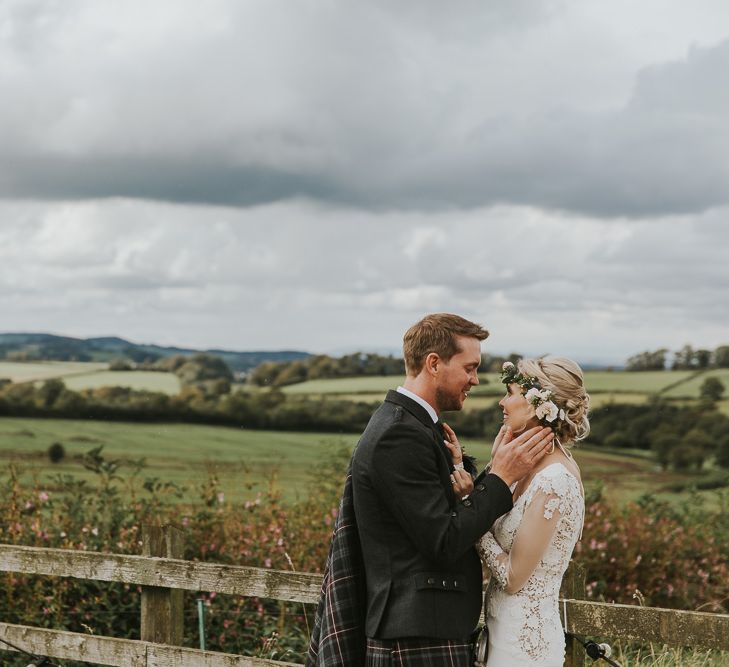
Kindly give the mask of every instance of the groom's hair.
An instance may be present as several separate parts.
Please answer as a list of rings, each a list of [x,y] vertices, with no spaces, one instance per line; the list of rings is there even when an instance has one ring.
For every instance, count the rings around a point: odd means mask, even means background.
[[[415,376],[419,374],[423,367],[425,359],[429,353],[436,353],[446,362],[461,350],[458,344],[457,337],[461,336],[477,338],[480,342],[489,336],[489,332],[479,325],[457,315],[446,313],[429,314],[408,329],[403,338],[403,350],[407,375]]]

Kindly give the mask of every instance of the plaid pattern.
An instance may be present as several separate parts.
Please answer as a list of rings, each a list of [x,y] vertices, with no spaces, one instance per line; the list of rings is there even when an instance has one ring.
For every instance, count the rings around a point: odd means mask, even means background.
[[[472,667],[474,659],[472,645],[462,640],[451,640],[420,638],[385,640],[367,638],[365,667]]]
[[[367,599],[364,568],[354,509],[350,464],[334,529],[319,601],[305,664],[308,667],[362,667],[365,663],[365,639],[364,628]]]

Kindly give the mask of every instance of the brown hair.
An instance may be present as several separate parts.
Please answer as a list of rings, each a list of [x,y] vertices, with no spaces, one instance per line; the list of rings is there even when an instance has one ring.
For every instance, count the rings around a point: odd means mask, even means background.
[[[479,325],[457,315],[446,313],[429,314],[408,329],[403,338],[403,345],[404,359],[408,375],[414,376],[419,374],[423,367],[427,354],[436,353],[446,362],[460,351],[457,340],[458,336],[472,337],[481,341],[489,337],[489,332]]]
[[[554,403],[565,412],[565,420],[559,420],[555,433],[562,444],[566,446],[586,438],[590,430],[588,414],[590,403],[590,397],[584,386],[584,375],[579,365],[572,360],[562,357],[547,356],[539,359],[521,359],[516,366],[521,374],[538,379],[543,389],[552,390]]]

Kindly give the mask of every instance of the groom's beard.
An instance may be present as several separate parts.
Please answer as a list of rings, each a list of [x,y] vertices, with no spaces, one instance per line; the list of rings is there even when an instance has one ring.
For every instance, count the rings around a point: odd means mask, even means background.
[[[436,399],[436,406],[439,412],[452,411],[457,411],[462,409],[462,403],[460,398],[461,392],[459,391],[457,397],[441,388],[436,388],[435,401]]]

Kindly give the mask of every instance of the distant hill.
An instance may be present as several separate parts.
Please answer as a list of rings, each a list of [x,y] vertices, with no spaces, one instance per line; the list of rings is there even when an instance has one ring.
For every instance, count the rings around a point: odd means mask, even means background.
[[[309,358],[310,354],[305,352],[288,350],[278,351],[236,351],[216,349],[205,350],[175,347],[167,347],[150,344],[139,344],[117,337],[101,337],[84,339],[40,333],[0,333],[0,359],[19,360],[92,361],[107,362],[121,357],[136,362],[153,361],[160,358],[178,355],[192,355],[203,352],[220,356],[234,372],[247,372],[265,361],[289,361]]]

